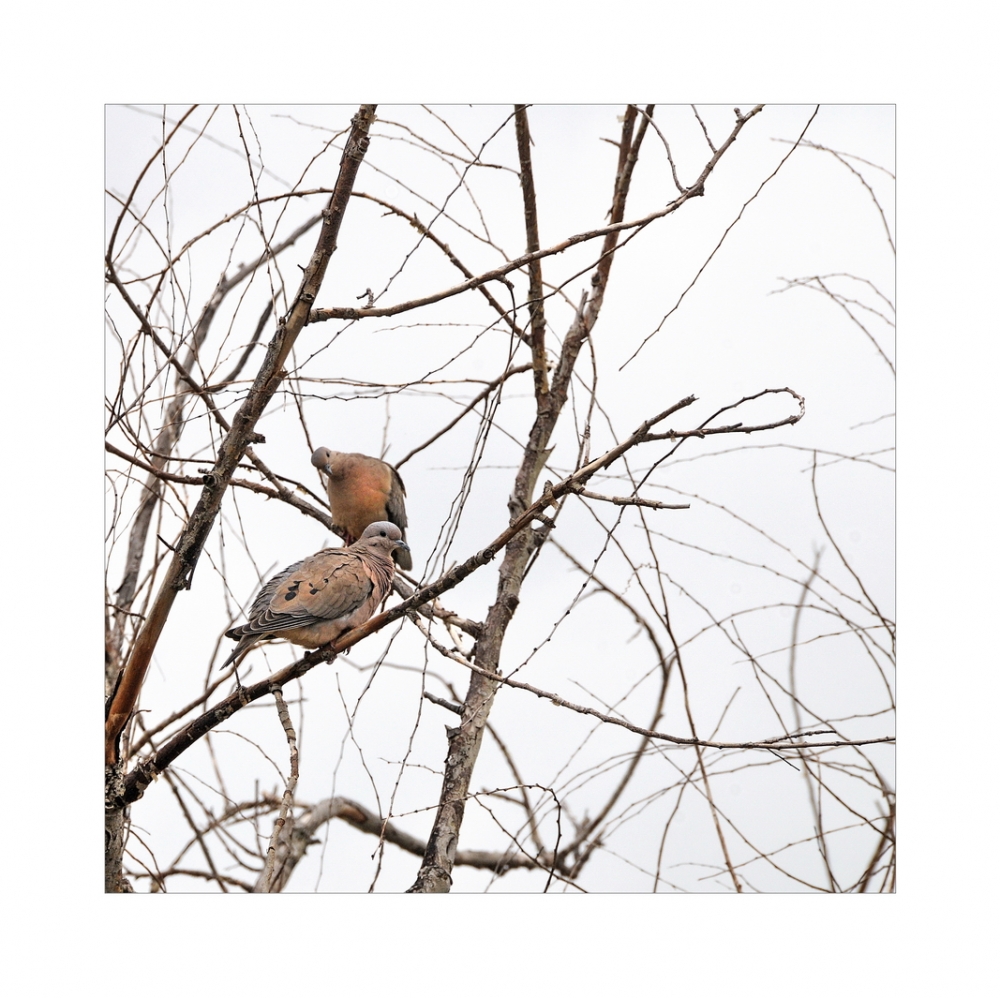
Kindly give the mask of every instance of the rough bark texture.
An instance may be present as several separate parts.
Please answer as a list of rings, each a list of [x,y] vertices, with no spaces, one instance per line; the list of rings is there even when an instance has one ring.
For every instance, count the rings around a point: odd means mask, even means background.
[[[439,806],[420,871],[408,893],[449,892],[469,785],[498,683],[488,676],[476,671],[471,677],[459,727],[447,729],[449,746]],[[529,508],[539,475],[549,454],[548,445],[565,401],[576,358],[599,313],[619,233],[611,231],[605,238],[602,255],[593,277],[590,303],[581,308],[565,339],[550,389],[538,375],[540,350],[544,350],[544,320],[539,309],[533,309],[532,345],[535,364],[536,416],[508,504],[512,524]],[[476,646],[475,663],[486,672],[498,674],[501,649],[508,626],[519,603],[521,588],[529,559],[543,537],[526,526],[507,542],[499,579],[497,597],[488,614]],[[645,131],[645,118],[633,143],[632,138],[637,111],[629,105],[623,126],[611,216],[613,224],[621,221],[636,156]],[[520,108],[517,121],[528,242],[537,241],[526,112]],[[540,263],[538,272],[530,271],[531,286],[541,293]]]
[[[307,322],[310,310],[321,287],[359,167],[369,144],[368,133],[375,116],[375,105],[363,105],[352,121],[352,130],[345,145],[336,186],[324,215],[320,236],[290,311],[280,322],[255,381],[220,446],[218,457],[211,473],[205,476],[203,492],[176,546],[170,566],[134,644],[107,711],[106,732],[106,768],[117,766],[119,737],[133,711],[154,650],[178,592],[189,587],[200,554],[214,524],[233,473],[249,444],[253,442],[255,425],[285,376],[282,367],[297,337]],[[111,810],[121,806],[120,779],[109,781],[107,801]],[[109,269],[114,283],[125,293],[113,272],[109,254]],[[106,858],[113,870],[116,861],[110,851]],[[133,306],[145,329],[149,324]],[[116,858],[120,872],[121,853]]]
[[[393,310],[310,310],[316,298],[367,142],[367,128],[374,119],[374,106],[364,106],[354,120],[354,128],[346,144],[335,192],[323,217],[323,231],[290,311],[281,319],[258,376],[230,427],[212,403],[212,387],[194,382],[190,360],[167,359],[178,371],[178,390],[200,395],[223,430],[216,466],[204,478],[204,488],[123,672],[111,671],[116,683],[109,705],[108,728],[106,890],[131,891],[121,874],[128,804],[138,799],[153,778],[213,727],[252,702],[404,614],[439,612],[426,604],[504,551],[496,596],[484,622],[463,621],[458,624],[477,638],[470,682],[458,727],[448,729],[448,752],[438,811],[427,843],[399,833],[351,801],[318,820],[340,817],[424,857],[412,892],[448,892],[453,865],[474,854],[458,850],[466,800],[494,697],[503,683],[500,663],[503,640],[519,603],[526,572],[554,524],[544,513],[569,492],[583,493],[586,480],[637,444],[647,440],[733,431],[733,427],[651,435],[650,428],[695,399],[687,398],[644,423],[631,437],[592,462],[582,451],[575,471],[562,481],[538,487],[579,354],[598,319],[618,241],[702,193],[705,179],[745,122],[760,110],[738,118],[737,127],[691,188],[660,212],[626,225],[622,220],[637,155],[653,110],[650,106],[643,116],[631,105],[624,116],[609,225],[544,251],[540,250],[526,108],[518,106],[515,118],[528,253],[506,267],[522,267],[529,281],[530,337],[512,329],[531,345],[536,414],[508,502],[509,526],[488,546],[416,593],[400,590],[406,601],[347,634],[333,646],[321,648],[256,685],[238,690],[194,720],[124,778],[117,751],[118,739],[133,710],[150,658],[177,592],[187,587],[237,464],[244,454],[262,468],[248,445],[255,440],[254,426],[285,375],[282,366],[303,324],[340,314],[391,314]],[[546,349],[542,258],[591,237],[604,241],[593,267],[590,294],[585,293],[557,356]],[[259,887],[279,891],[309,843],[308,830],[292,820],[290,795],[274,835],[268,869]],[[126,610],[136,591],[127,574],[119,593]],[[156,333],[133,303],[142,331],[155,339]],[[497,854],[476,854],[478,865],[496,866]],[[481,287],[499,272],[468,280],[467,287]],[[160,478],[151,479],[149,511],[154,507]],[[130,304],[126,291],[111,270],[111,280]],[[464,289],[459,287],[421,301],[437,300]],[[164,437],[162,454],[169,454],[175,443]],[[151,460],[146,472],[160,471],[163,463]],[[647,738],[661,736],[632,727]],[[645,503],[633,497],[621,503]],[[128,571],[134,553],[130,542]]]
[[[122,865],[127,817],[127,809],[114,803],[109,806],[106,802],[105,815],[105,893],[133,893],[131,885],[122,873]],[[120,761],[106,769],[106,801],[113,802],[120,800],[124,789],[123,766]]]

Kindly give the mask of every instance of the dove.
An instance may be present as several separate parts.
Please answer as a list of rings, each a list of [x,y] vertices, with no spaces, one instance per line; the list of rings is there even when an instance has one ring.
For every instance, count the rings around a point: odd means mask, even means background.
[[[395,468],[381,460],[358,453],[341,453],[320,446],[312,455],[311,463],[327,474],[327,488],[333,525],[347,534],[345,541],[350,545],[361,536],[368,525],[374,522],[389,521],[399,527],[403,541],[408,522],[405,507],[406,492],[401,477]],[[412,570],[412,559],[408,546],[398,548],[394,556],[401,569]]]
[[[366,526],[359,539],[348,547],[324,549],[287,567],[269,580],[255,598],[248,613],[248,622],[227,631],[226,636],[239,642],[221,669],[241,658],[248,649],[261,640],[282,638],[306,648],[314,649],[337,639],[344,633],[369,619],[390,590],[395,570],[392,552],[409,550],[399,527],[383,519]]]

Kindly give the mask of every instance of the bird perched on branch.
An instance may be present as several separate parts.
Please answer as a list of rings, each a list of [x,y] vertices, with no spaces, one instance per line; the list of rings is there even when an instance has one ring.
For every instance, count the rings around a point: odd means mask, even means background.
[[[409,551],[400,529],[389,521],[380,521],[368,525],[358,541],[346,548],[324,549],[288,567],[271,578],[256,597],[248,613],[248,623],[228,630],[226,636],[239,642],[221,668],[226,667],[259,641],[279,637],[306,648],[314,649],[335,640],[347,631],[367,621],[390,590],[395,570],[393,551]]]
[[[311,460],[313,465],[326,473],[331,516],[334,526],[345,533],[345,542],[350,545],[359,538],[370,523],[387,520],[399,527],[404,541],[407,522],[405,506],[406,491],[401,478],[395,468],[381,460],[358,453],[341,453],[320,446],[313,454]],[[394,556],[401,569],[412,570],[412,558],[408,547],[399,548]]]

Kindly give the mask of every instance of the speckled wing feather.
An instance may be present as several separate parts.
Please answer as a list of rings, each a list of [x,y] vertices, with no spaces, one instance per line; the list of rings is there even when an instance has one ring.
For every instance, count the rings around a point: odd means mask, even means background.
[[[250,607],[247,623],[227,631],[226,636],[239,642],[222,667],[238,658],[257,641],[279,636],[306,648],[317,648],[337,639],[340,635],[366,621],[390,591],[395,569],[392,555],[395,550],[408,551],[400,529],[389,521],[379,521],[366,527],[360,540],[347,548],[325,549],[295,563],[278,573],[265,584]]]
[[[371,572],[362,557],[343,549],[325,549],[287,568],[269,580],[255,600],[248,614],[249,621],[243,631],[258,634],[283,631],[322,621],[349,616],[370,599],[375,588]]]

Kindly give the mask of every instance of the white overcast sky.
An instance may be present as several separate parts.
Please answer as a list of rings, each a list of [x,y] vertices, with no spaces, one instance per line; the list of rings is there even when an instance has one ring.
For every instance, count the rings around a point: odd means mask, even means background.
[[[718,994],[705,980],[756,995],[782,986],[875,995],[890,983],[910,989],[977,991],[991,923],[978,912],[996,882],[987,842],[996,824],[982,808],[993,774],[979,771],[996,699],[995,651],[982,634],[996,601],[993,462],[981,458],[981,432],[996,370],[995,322],[996,130],[991,122],[996,14],[983,4],[957,3],[936,14],[862,2],[808,10],[798,4],[712,5],[674,10],[648,4],[552,11],[526,3],[477,21],[462,4],[466,37],[457,39],[453,5],[385,6],[382,24],[368,11],[351,11],[345,25],[331,6],[266,14],[177,2],[168,13],[110,7],[40,8],[12,27],[7,67],[9,147],[4,166],[11,230],[5,254],[13,374],[36,369],[41,340],[53,383],[44,400],[22,375],[7,395],[9,467],[27,480],[16,493],[16,527],[8,533],[8,565],[43,575],[41,596],[30,601],[31,638],[13,660],[27,665],[12,685],[5,771],[19,838],[28,826],[37,847],[10,872],[26,932],[15,943],[14,979],[98,981],[110,938],[154,965],[140,971],[152,995],[173,990],[172,965],[207,983],[227,979],[234,961],[257,958],[260,981],[277,972],[309,985],[320,968],[344,982],[412,982],[414,967],[448,963],[463,970],[480,923],[509,940],[515,978],[527,973],[544,985],[590,982],[619,988],[683,984]],[[364,100],[378,98],[605,102],[624,99],[728,101],[735,91],[765,100],[898,101],[900,190],[899,581],[901,640],[901,835],[908,837],[895,898],[756,898],[754,912],[736,911],[734,898],[685,897],[683,911],[654,897],[569,899],[452,897],[438,901],[462,920],[415,917],[405,898],[288,898],[274,916],[243,906],[202,923],[206,903],[194,898],[150,899],[141,914],[126,916],[98,891],[97,776],[93,664],[100,655],[102,441],[101,274],[104,103],[147,99]],[[43,930],[60,932],[65,959],[33,957]],[[21,802],[28,772],[48,777],[48,789]],[[510,976],[490,970],[484,993],[502,993]],[[41,688],[55,692],[54,705],[30,697]]]
[[[809,492],[809,450],[881,453],[892,467],[894,388],[892,372],[869,341],[826,299],[802,289],[777,295],[781,279],[850,271],[893,295],[894,259],[880,213],[854,174],[826,153],[801,148],[782,165],[798,135],[894,171],[893,107],[774,105],[751,121],[698,198],[618,251],[604,311],[593,336],[603,413],[595,422],[591,448],[599,454],[649,416],[692,393],[700,402],[669,426],[687,426],[763,388],[790,386],[807,398],[803,423],[754,438],[746,455],[704,459],[748,442],[734,437],[692,443],[642,494],[677,501],[664,487],[708,495],[795,549],[803,563],[825,547],[824,573],[850,588],[819,529]],[[410,383],[446,363],[443,377],[492,377],[506,365],[507,338],[483,329],[478,295],[421,313],[347,328],[330,351],[315,357],[339,324],[310,325],[295,350],[307,376]],[[618,701],[647,668],[641,646],[627,644],[634,624],[595,599],[547,644],[547,634],[579,585],[561,557],[550,552],[534,572],[504,648],[505,673],[546,644],[522,678],[561,692],[583,688],[596,705]],[[616,134],[620,105],[534,105],[529,112],[542,245],[602,224],[616,152],[600,138]],[[310,675],[308,690],[330,745],[311,727],[298,794],[304,801],[326,796],[343,729],[334,675],[349,701],[365,690],[357,724],[377,719],[388,734],[366,751],[388,761],[405,757],[420,705],[419,681],[381,673],[372,688],[342,665]],[[881,468],[824,460],[817,477],[825,515],[875,601],[894,617],[894,476]],[[268,441],[258,449],[276,472],[317,485],[308,459],[314,445],[379,453],[386,400],[336,402],[337,387],[306,381],[301,387],[313,440],[303,439],[295,410],[278,397],[259,427]],[[218,544],[213,538],[188,599],[178,600],[144,689],[143,708],[160,718],[194,697],[225,618],[209,562]],[[211,123],[212,144],[197,146],[171,181],[171,239],[176,247],[248,198],[233,109],[221,108]],[[704,629],[706,602],[716,616],[796,600],[799,586],[743,570],[737,561],[705,561],[690,549],[658,545],[672,578],[699,602],[672,601],[671,613],[680,642]],[[240,602],[256,591],[259,576],[330,543],[323,527],[275,504],[239,498],[239,519],[257,566],[244,559],[230,530],[225,551],[225,585]],[[350,304],[367,285],[381,289],[415,239],[407,226],[381,219],[382,209],[354,200],[318,305]],[[283,192],[332,132],[344,126],[354,108],[249,106],[241,110],[243,131],[259,141],[265,166],[259,193]],[[443,144],[451,137],[420,108],[385,105],[355,188],[399,202],[405,195],[383,170],[438,202],[455,181],[435,160],[394,141],[396,120]],[[471,419],[403,468],[417,569],[427,562],[459,489],[477,420]],[[808,643],[797,660],[808,702],[828,717],[884,710],[885,692],[838,642]],[[481,549],[502,527],[517,449],[494,433],[452,549],[431,565]],[[728,816],[751,825],[772,849],[809,831],[787,820],[803,802],[791,770],[765,787],[737,777],[717,791]],[[725,551],[729,559],[762,560],[797,577],[802,568],[736,531],[723,515],[696,503],[692,511],[649,516],[651,526],[684,544]],[[562,770],[577,722],[526,711],[500,729],[529,781],[547,784]],[[116,107],[108,108],[108,186],[122,198],[161,139],[160,108]],[[685,651],[698,726],[715,725],[742,681],[736,654],[719,635]],[[423,389],[392,395],[388,458],[395,461],[439,429],[456,411]],[[523,246],[516,175],[479,170],[471,185],[491,235],[511,256]],[[638,869],[612,857],[629,839],[655,856],[660,833],[655,823],[638,822],[590,863],[585,887],[599,892],[649,889]],[[657,127],[669,137],[682,182],[690,184],[711,153],[688,106],[658,107]],[[664,151],[651,134],[631,189],[627,218],[641,217],[675,196]],[[428,798],[417,787],[389,764],[376,773],[382,801],[392,797],[398,825],[425,836]],[[769,737],[773,724],[767,699],[743,689],[718,732],[722,739]],[[450,268],[423,248],[380,305],[455,283]],[[314,874],[296,871],[297,889],[364,890],[372,877],[364,865],[326,861],[317,849]],[[574,500],[563,514],[557,539],[589,565],[605,542],[584,508]],[[439,108],[473,149],[509,118],[510,106]],[[759,656],[787,645],[791,609],[741,618],[741,631]],[[546,260],[544,276],[578,299],[593,250],[584,246]],[[482,619],[496,583],[493,565],[453,592],[446,604],[472,619]],[[231,251],[225,237],[216,257],[194,253],[187,297],[204,301]],[[681,812],[690,847],[669,858],[688,863],[687,890],[720,889],[702,882],[696,862],[713,859],[686,807]],[[229,318],[220,313],[202,360],[228,368],[247,337],[242,313],[229,344],[218,346]],[[526,378],[507,387],[497,426],[517,437],[527,424]],[[443,224],[441,234],[477,273],[496,264],[498,255]],[[151,837],[166,841],[159,807],[174,808],[166,787],[151,791],[140,805]],[[788,396],[746,405],[735,417],[749,425],[794,412]],[[751,202],[675,315],[662,320],[763,180],[781,169]],[[337,771],[337,793],[364,795],[368,777],[350,753]],[[410,858],[390,851],[377,889],[392,890],[408,882]],[[570,471],[577,444],[564,429],[553,439],[552,476]],[[894,187],[882,169],[863,168],[894,229]],[[733,125],[730,105],[703,105],[700,113],[718,143]],[[416,746],[423,766],[434,765],[438,725],[424,713]],[[489,820],[470,808],[462,840],[483,849],[490,841]],[[280,753],[280,732],[259,713],[260,732],[242,717],[238,730]],[[393,646],[390,661],[421,662],[420,640],[408,629]],[[555,338],[568,327],[572,309],[553,297],[545,309]],[[509,127],[484,152],[486,162],[514,162]],[[598,573],[619,591],[628,591],[631,575],[608,556]],[[658,794],[666,774],[643,766],[634,794]],[[649,444],[628,457],[632,470],[648,468],[667,448]],[[503,763],[491,770],[483,752],[476,779],[504,786]],[[830,277],[831,286],[878,305],[866,287]],[[322,185],[336,158],[318,161],[303,186]],[[456,195],[448,211],[474,227],[479,216]],[[490,878],[461,872],[455,890],[483,889]],[[293,201],[282,232],[316,208]],[[887,734],[882,715],[876,723],[849,728],[853,736]],[[640,522],[630,510],[620,537],[630,549]],[[601,804],[577,791],[569,806],[596,812]],[[875,322],[873,332],[893,358],[892,334]],[[297,654],[285,646],[267,656],[271,668]],[[373,640],[350,656],[364,663],[378,653]],[[261,777],[242,753],[247,791]],[[509,874],[493,890],[531,889]],[[614,478],[591,485],[616,495],[626,487]],[[652,709],[640,697],[627,707],[632,720]],[[871,846],[858,841],[855,861],[863,870]],[[787,889],[761,872],[757,890]],[[669,711],[662,726],[674,732],[685,720]],[[589,747],[602,753],[618,743],[601,736]],[[191,136],[208,117],[208,107],[191,120]],[[111,572],[117,577],[125,548],[120,544]],[[156,266],[131,253],[128,267]],[[878,763],[893,780],[891,752]],[[804,625],[829,631],[822,614]],[[278,265],[294,273],[292,253]],[[262,281],[245,294],[267,294]]]

